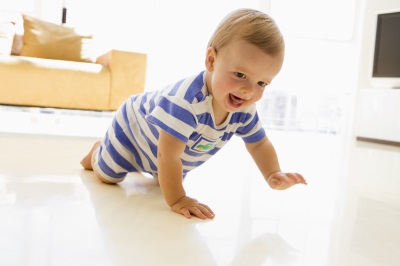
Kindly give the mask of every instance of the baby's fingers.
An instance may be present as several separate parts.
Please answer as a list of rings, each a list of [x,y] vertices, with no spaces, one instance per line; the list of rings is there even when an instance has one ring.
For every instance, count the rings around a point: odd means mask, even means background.
[[[206,217],[210,219],[213,219],[215,216],[214,212],[206,205],[202,204],[201,203],[199,208]]]
[[[214,215],[210,208],[209,208],[205,205],[198,205],[189,208],[190,213],[196,216],[201,219],[205,219],[209,218],[210,219],[214,218]]]
[[[286,173],[287,177],[290,179],[292,183],[299,184],[307,184],[306,180],[304,178],[301,174],[295,173]]]
[[[271,175],[267,180],[267,181],[272,189],[283,190],[288,188],[296,184],[307,184],[307,183],[303,176],[297,173],[285,173],[279,172]]]
[[[215,215],[214,214],[208,207],[206,207],[199,205],[200,206],[195,206],[185,207],[181,208],[178,212],[179,213],[186,217],[187,219],[191,219],[191,215],[194,215],[201,219],[207,219],[205,218],[213,219]]]
[[[201,206],[194,206],[196,207],[191,207],[190,210],[191,213],[201,219],[206,219],[207,217],[203,212],[200,207]]]
[[[191,219],[191,215],[190,211],[186,208],[181,208],[179,213],[186,217],[187,219]]]
[[[193,215],[194,215],[201,219],[213,219],[215,215],[214,214],[212,210],[206,205],[198,202],[197,200],[187,197],[185,197],[176,203],[171,206],[171,209],[175,212],[180,214],[184,216],[188,219],[190,219],[192,214]]]

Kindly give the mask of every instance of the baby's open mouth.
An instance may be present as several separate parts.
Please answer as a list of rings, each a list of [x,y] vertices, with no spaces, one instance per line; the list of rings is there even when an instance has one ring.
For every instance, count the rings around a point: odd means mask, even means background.
[[[232,105],[237,108],[241,106],[245,101],[245,100],[236,96],[232,94],[229,94],[229,98]]]

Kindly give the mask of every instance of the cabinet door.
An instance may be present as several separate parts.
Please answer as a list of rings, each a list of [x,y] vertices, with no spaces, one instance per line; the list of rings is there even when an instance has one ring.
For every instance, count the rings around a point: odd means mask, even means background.
[[[355,122],[355,132],[357,137],[362,137],[380,140],[400,142],[400,90],[396,89],[361,89],[358,94]]]

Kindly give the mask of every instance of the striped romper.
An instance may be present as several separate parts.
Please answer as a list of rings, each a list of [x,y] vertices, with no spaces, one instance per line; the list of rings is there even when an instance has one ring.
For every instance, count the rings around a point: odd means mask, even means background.
[[[96,156],[95,168],[106,181],[116,183],[122,181],[129,172],[146,172],[154,176],[158,174],[157,159],[157,152],[159,132],[163,130],[187,144],[181,158],[183,169],[183,177],[191,170],[201,165],[219,151],[229,140],[234,135],[241,137],[247,143],[257,142],[266,136],[258,117],[255,104],[237,112],[230,113],[225,121],[221,125],[215,126],[212,109],[212,96],[208,92],[205,82],[205,71],[199,74],[179,81],[161,90],[146,92],[132,96],[125,101],[116,112],[112,122],[102,141],[99,152]]]

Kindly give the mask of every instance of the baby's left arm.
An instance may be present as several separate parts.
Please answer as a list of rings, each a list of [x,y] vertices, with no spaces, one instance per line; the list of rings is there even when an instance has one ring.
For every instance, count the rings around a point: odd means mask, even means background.
[[[275,189],[280,190],[286,189],[296,184],[307,184],[307,183],[303,176],[297,173],[283,173],[280,168],[279,163],[276,152],[272,144],[266,136],[263,139],[257,142],[253,143],[246,143],[246,147],[249,152],[266,180],[271,188]]]

